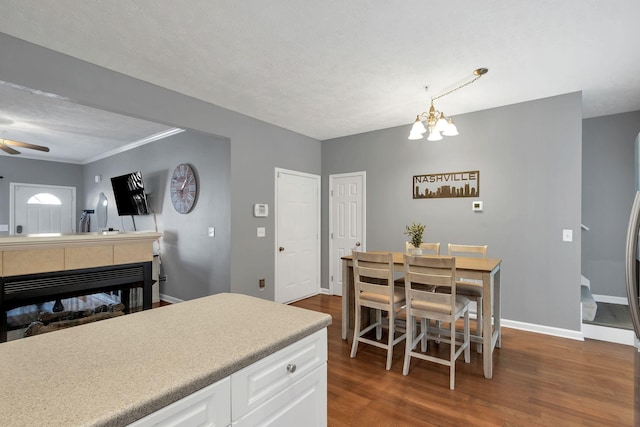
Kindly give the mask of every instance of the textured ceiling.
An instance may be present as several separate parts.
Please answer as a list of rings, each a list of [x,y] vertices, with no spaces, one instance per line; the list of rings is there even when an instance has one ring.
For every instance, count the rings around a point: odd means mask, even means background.
[[[108,155],[120,152],[127,148],[150,142],[163,134],[178,131],[162,125],[80,105],[54,95],[26,88],[0,81],[0,138],[46,146],[51,150],[48,154],[23,148],[13,147],[22,153],[22,157],[79,163],[86,163]]]
[[[246,0],[242,1],[192,0],[178,3],[166,0],[58,0],[51,2],[16,0],[0,0],[0,31],[27,41],[321,140],[411,123],[416,114],[427,109],[429,99],[469,76],[476,67],[487,67],[490,71],[480,81],[438,101],[436,106],[450,115],[454,115],[582,90],[584,118],[640,110],[640,56],[637,45],[640,35],[640,0],[563,0],[442,1],[406,0],[374,1]]]

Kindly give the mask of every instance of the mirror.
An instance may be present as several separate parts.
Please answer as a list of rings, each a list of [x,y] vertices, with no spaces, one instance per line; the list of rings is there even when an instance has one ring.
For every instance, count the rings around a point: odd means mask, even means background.
[[[105,228],[107,224],[107,214],[108,200],[105,194],[102,191],[99,196],[99,199],[96,207],[97,223],[98,230],[101,230]]]

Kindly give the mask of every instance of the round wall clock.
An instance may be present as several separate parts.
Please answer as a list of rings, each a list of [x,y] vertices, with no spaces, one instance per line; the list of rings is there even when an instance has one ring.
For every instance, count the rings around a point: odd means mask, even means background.
[[[190,165],[184,163],[178,165],[173,172],[170,184],[170,191],[171,201],[176,211],[182,214],[185,214],[191,211],[196,202],[198,191],[198,185],[196,176],[194,170]]]

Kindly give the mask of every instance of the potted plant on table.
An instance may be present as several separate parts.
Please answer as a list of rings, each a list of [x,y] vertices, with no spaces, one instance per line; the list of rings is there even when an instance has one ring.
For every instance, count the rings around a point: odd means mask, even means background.
[[[422,241],[423,234],[425,230],[425,225],[418,223],[413,222],[411,226],[406,226],[405,234],[410,237],[410,243],[414,246],[409,251],[410,254],[415,255],[421,255],[422,251],[420,248]]]

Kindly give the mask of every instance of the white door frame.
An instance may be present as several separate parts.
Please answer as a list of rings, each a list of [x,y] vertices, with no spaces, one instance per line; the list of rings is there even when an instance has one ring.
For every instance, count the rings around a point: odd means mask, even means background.
[[[278,251],[279,247],[278,236],[278,175],[280,172],[302,177],[310,178],[317,181],[317,205],[318,209],[317,216],[318,220],[316,225],[318,234],[317,245],[317,263],[318,267],[316,275],[316,292],[320,294],[321,288],[321,241],[320,237],[321,225],[321,176],[302,172],[285,169],[276,167],[274,175],[275,196],[274,203],[274,280],[275,284],[274,289],[274,301],[278,301],[278,285],[277,281],[279,276],[278,273]]]
[[[359,172],[354,172],[338,174],[329,174],[329,228],[328,232],[329,248],[329,260],[328,264],[329,272],[329,282],[330,286],[329,291],[331,295],[342,295],[341,292],[337,292],[335,284],[337,283],[337,277],[332,280],[332,276],[337,275],[337,272],[332,270],[334,263],[330,261],[336,256],[333,237],[332,235],[334,224],[334,203],[333,186],[335,178],[342,178],[352,176],[362,176],[362,192],[363,196],[362,205],[362,219],[361,217],[362,230],[361,247],[362,251],[366,251],[366,171],[357,171]]]
[[[10,219],[9,223],[10,231],[10,235],[15,233],[15,186],[26,187],[41,188],[45,189],[49,188],[58,189],[71,190],[72,194],[71,219],[71,223],[73,232],[76,232],[76,212],[77,208],[76,187],[68,186],[25,183],[10,182]]]

